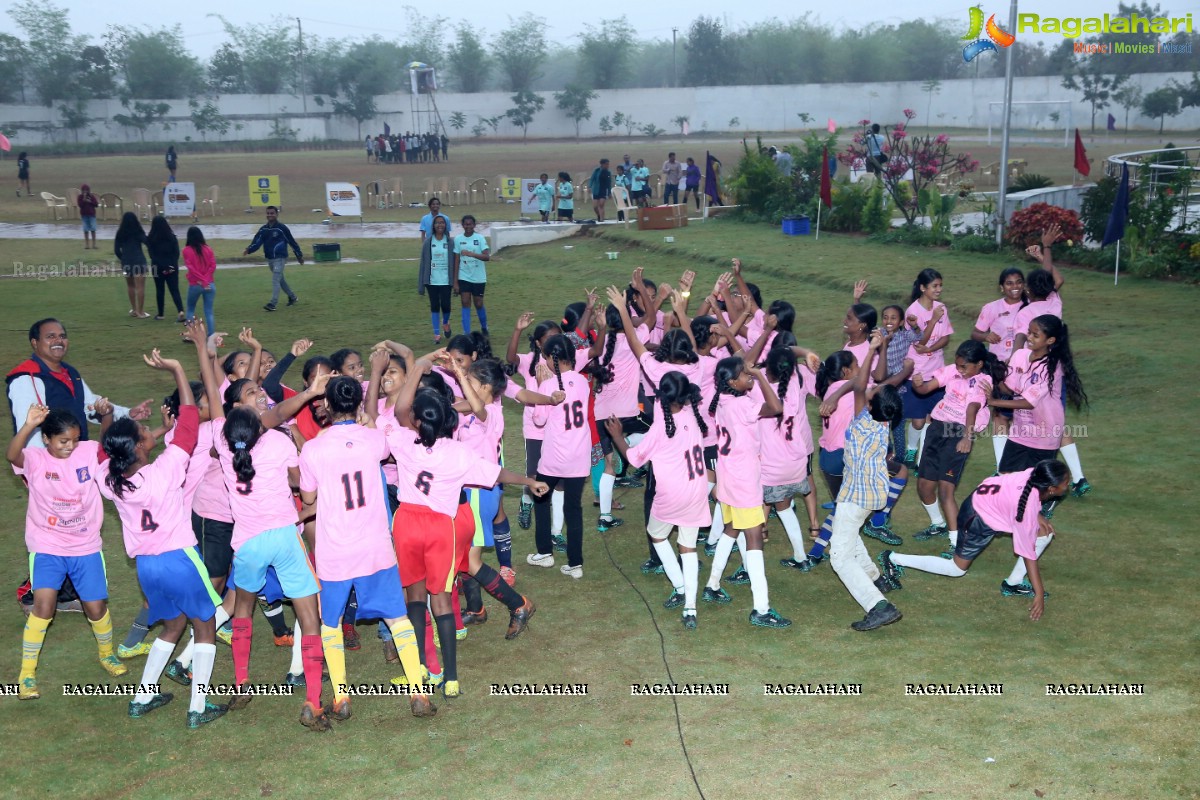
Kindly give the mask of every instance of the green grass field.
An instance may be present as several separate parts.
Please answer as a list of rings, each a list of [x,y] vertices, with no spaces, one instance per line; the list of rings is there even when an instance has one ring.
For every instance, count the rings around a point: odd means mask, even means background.
[[[1043,620],[1031,624],[1026,600],[1000,597],[998,585],[1014,562],[1009,539],[999,539],[961,580],[910,573],[894,600],[906,615],[900,623],[867,635],[848,629],[862,614],[827,565],[803,576],[777,566],[791,548],[776,522],[766,552],[772,604],[796,624],[782,632],[748,626],[749,590],[735,587],[733,606],[700,605],[700,630],[688,634],[661,604],[670,587],[636,569],[645,556],[640,489],[621,494],[626,525],[607,534],[585,533],[586,577],[580,582],[523,565],[533,533],[513,530],[519,589],[535,599],[540,611],[518,642],[504,642],[501,607],[487,600],[493,619],[458,646],[464,697],[443,703],[434,721],[413,720],[400,698],[356,699],[353,719],[321,738],[296,725],[300,699],[265,698],[197,733],[183,728],[185,693],[144,721],[127,719],[125,699],[59,697],[63,683],[106,682],[82,614],[61,615],[48,635],[38,674],[44,698],[31,704],[0,697],[0,729],[11,755],[0,762],[0,786],[36,788],[39,795],[115,798],[344,796],[454,798],[501,792],[514,797],[697,798],[679,732],[703,796],[858,798],[1175,798],[1200,796],[1196,766],[1197,682],[1194,564],[1189,524],[1199,512],[1186,465],[1195,463],[1195,358],[1186,341],[1161,329],[1195,314],[1197,288],[1135,279],[1069,270],[1064,295],[1078,367],[1092,400],[1091,411],[1067,420],[1088,427],[1079,447],[1094,493],[1065,502],[1054,519],[1059,535],[1041,562],[1050,598]],[[917,271],[931,265],[945,275],[947,302],[960,342],[1010,258],[881,245],[846,236],[784,237],[776,229],[717,220],[676,231],[673,245],[656,232],[606,230],[571,242],[503,251],[489,266],[488,307],[498,349],[524,309],[552,319],[586,287],[624,282],[636,265],[661,282],[694,268],[705,287],[738,255],[767,300],[784,296],[798,307],[797,338],[824,354],[841,345],[841,324],[855,279],[866,278],[876,307],[903,300]],[[347,345],[363,348],[386,336],[424,348],[429,344],[427,305],[414,294],[414,264],[415,242],[343,241],[343,255],[377,262],[288,268],[302,305],[270,315],[260,311],[270,285],[266,270],[219,271],[216,316],[223,331],[247,324],[276,353],[298,336],[311,336],[322,353]],[[156,345],[180,354],[177,325],[126,318],[123,281],[115,279],[7,280],[0,282],[0,363],[12,366],[27,355],[25,328],[36,318],[53,314],[67,323],[71,357],[92,386],[126,405],[169,392],[161,375],[143,367],[138,354]],[[24,489],[11,477],[1,487],[0,585],[9,593],[24,575]],[[110,507],[105,534],[113,619],[120,639],[139,606],[137,585]],[[669,697],[630,697],[630,685],[671,680],[729,684],[729,697],[678,698],[679,724]],[[587,682],[587,698],[489,698],[489,682]],[[76,242],[0,241],[5,259],[44,264],[79,257]],[[1145,683],[1142,697],[1047,698],[1045,683]],[[764,697],[763,683],[862,683],[862,697]],[[910,541],[926,520],[910,486],[894,514],[904,551],[937,553],[941,544]],[[274,647],[259,617],[251,667],[254,680],[282,679],[289,653]],[[1004,683],[1003,697],[911,697],[905,683]],[[384,682],[393,674],[365,626],[364,648],[346,659],[353,681]],[[0,651],[9,681],[16,677],[22,620],[9,594],[0,617]],[[980,441],[963,484],[967,488],[992,471],[991,442]],[[508,464],[521,467],[520,417],[508,413]],[[220,644],[215,681],[233,677],[229,650]],[[222,262],[241,246],[218,245]],[[595,521],[587,492],[584,519]],[[131,661],[131,681],[144,662]]]

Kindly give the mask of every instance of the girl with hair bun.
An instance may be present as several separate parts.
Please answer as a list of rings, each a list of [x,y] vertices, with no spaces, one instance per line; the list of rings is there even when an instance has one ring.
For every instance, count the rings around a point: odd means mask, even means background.
[[[1061,498],[1067,492],[1070,480],[1069,470],[1062,462],[1046,459],[1027,469],[985,479],[960,506],[957,520],[960,536],[951,561],[935,556],[918,556],[882,551],[877,557],[885,578],[897,589],[905,567],[952,577],[963,576],[975,559],[998,534],[1011,534],[1014,549],[1031,584],[1027,592],[1004,592],[1009,583],[1002,581],[1002,593],[1033,596],[1029,617],[1036,622],[1043,614],[1045,593],[1037,562],[1053,538],[1054,528],[1038,510],[1040,505]]]

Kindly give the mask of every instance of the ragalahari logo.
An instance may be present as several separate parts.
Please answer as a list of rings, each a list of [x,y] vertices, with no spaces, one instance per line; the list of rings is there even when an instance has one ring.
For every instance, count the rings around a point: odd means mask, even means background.
[[[995,20],[995,14],[991,15],[984,25],[984,12],[980,6],[969,8],[969,31],[960,39],[971,42],[965,46],[963,52],[964,62],[969,62],[985,51],[998,51],[998,48],[1006,48],[1012,45],[1016,36],[1001,29]],[[987,38],[980,37],[986,31]]]

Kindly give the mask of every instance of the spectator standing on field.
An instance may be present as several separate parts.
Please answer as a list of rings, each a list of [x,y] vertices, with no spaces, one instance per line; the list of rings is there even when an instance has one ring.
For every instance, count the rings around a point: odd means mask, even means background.
[[[148,251],[154,284],[157,309],[156,320],[164,320],[164,291],[169,290],[177,311],[177,321],[183,322],[185,318],[178,280],[180,252],[178,241],[165,216],[159,214],[153,219],[148,236]]]
[[[77,200],[85,245],[85,249],[97,249],[96,238],[97,223],[96,212],[100,200],[91,191],[89,184],[82,184],[80,188],[80,194]]]
[[[683,200],[683,204],[687,204],[689,193],[693,198],[697,209],[701,208],[700,195],[700,185],[701,173],[700,169],[692,157],[686,159],[687,163],[684,180],[685,184]]]
[[[165,157],[165,162],[169,175],[169,182],[175,182],[178,160],[174,145],[168,147]]]
[[[664,180],[663,205],[679,204],[678,196],[680,180],[683,173],[683,165],[676,160],[676,152],[669,152],[667,161],[663,165],[661,172]]]
[[[27,152],[23,151],[19,154],[17,162],[19,187],[16,193],[19,198],[21,195],[21,188],[24,188],[27,196],[31,196],[32,192],[30,186],[30,164]]]
[[[272,296],[270,302],[262,307],[267,311],[272,312],[276,310],[281,288],[288,297],[288,306],[296,305],[298,299],[285,280],[284,271],[289,245],[295,254],[298,264],[304,264],[303,253],[287,226],[278,221],[278,209],[274,206],[267,206],[266,211],[267,223],[261,227],[248,247],[243,251],[243,255],[248,255],[262,247],[272,273]]]
[[[150,318],[150,314],[144,311],[145,287],[145,276],[148,269],[147,261],[143,245],[149,244],[146,234],[134,212],[125,212],[114,238],[114,253],[118,262],[121,266],[126,281],[128,298],[130,303],[129,316],[142,319]]]
[[[611,195],[612,183],[612,174],[609,168],[609,162],[608,158],[603,158],[593,172],[589,181],[589,189],[593,198],[593,208],[597,222],[605,222],[605,211],[607,199]]]

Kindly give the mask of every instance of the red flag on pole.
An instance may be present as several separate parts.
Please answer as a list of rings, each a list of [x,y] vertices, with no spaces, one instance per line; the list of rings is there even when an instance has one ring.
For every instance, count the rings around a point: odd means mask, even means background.
[[[820,182],[820,198],[827,208],[832,208],[831,180],[829,166],[829,161],[827,148],[823,148],[823,153],[822,166]]]
[[[1090,175],[1090,166],[1087,156],[1078,128],[1075,130],[1075,146],[1074,169],[1084,176]]]

